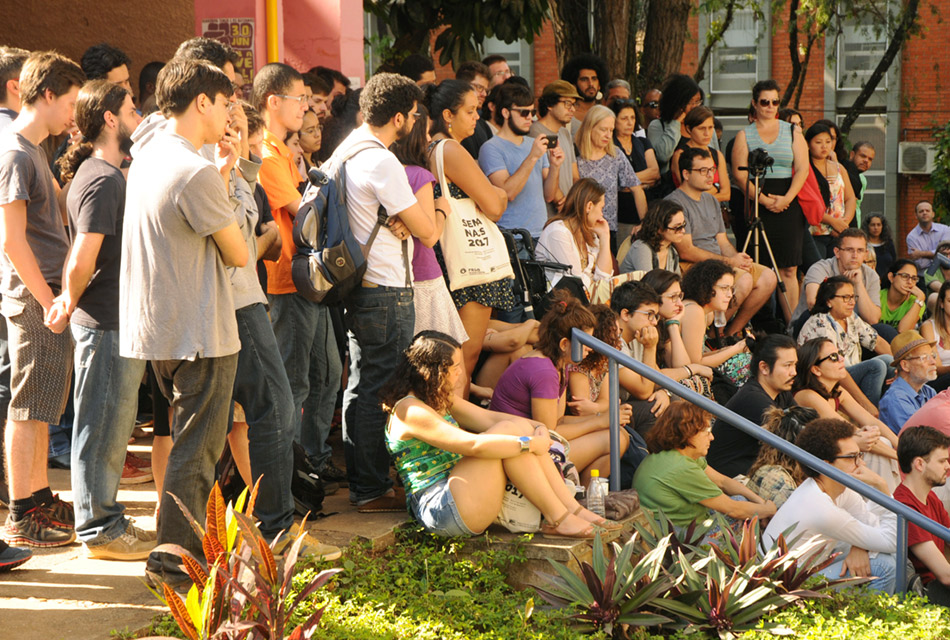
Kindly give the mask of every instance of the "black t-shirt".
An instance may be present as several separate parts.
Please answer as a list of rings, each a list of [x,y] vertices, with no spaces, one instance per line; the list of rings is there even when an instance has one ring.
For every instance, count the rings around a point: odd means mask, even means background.
[[[98,158],[90,157],[82,163],[71,183],[67,197],[67,210],[72,234],[83,233],[96,233],[105,235],[96,260],[95,270],[72,315],[72,321],[82,326],[102,330],[119,330],[119,288],[123,216],[126,192],[126,180],[120,170],[111,164]]]
[[[260,236],[264,225],[274,220],[267,196],[265,191],[261,184],[257,183],[255,189],[255,201],[257,205],[259,215],[257,225],[255,229],[255,235]],[[261,284],[263,291],[267,292],[267,273],[263,258],[258,255],[257,270],[260,284]]]
[[[758,455],[761,441],[718,419],[713,426],[713,440],[706,458],[710,467],[727,476],[732,477],[741,474],[746,474]],[[755,378],[751,378],[724,406],[756,424],[762,425],[764,411],[774,406],[785,408],[796,405],[792,392],[782,392],[773,401]]]
[[[480,119],[476,122],[475,132],[470,136],[462,140],[461,144],[470,154],[477,161],[480,149],[483,144],[493,137],[492,131],[486,120]]]

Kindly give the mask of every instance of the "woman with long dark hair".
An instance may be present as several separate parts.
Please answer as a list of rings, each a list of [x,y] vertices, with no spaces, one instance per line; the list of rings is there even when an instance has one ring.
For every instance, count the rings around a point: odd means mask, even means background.
[[[889,271],[891,264],[897,259],[897,255],[892,233],[889,224],[883,215],[876,213],[864,215],[861,225],[868,237],[868,246],[873,249],[876,256],[876,264],[875,269],[882,281],[886,281],[886,275]]]
[[[810,162],[823,196],[826,198],[827,208],[821,224],[811,226],[810,231],[823,258],[834,257],[833,250],[834,240],[841,231],[848,228],[855,214],[857,200],[846,171],[834,158],[831,129],[819,121],[807,129],[804,135],[809,151]]]
[[[685,236],[686,222],[685,215],[680,205],[669,199],[659,199],[650,203],[640,228],[622,261],[620,268],[621,273],[639,270],[646,271],[661,268],[677,274],[681,274],[679,256],[674,244]]]

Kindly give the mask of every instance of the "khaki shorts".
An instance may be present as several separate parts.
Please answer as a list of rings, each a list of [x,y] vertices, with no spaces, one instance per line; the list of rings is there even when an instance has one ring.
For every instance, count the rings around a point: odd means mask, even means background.
[[[64,412],[70,389],[74,351],[73,339],[69,328],[60,334],[53,333],[43,325],[44,309],[31,294],[27,293],[21,298],[4,296],[0,305],[0,311],[6,319],[11,363],[11,400],[7,418],[16,421],[32,420],[50,424],[58,424]]]

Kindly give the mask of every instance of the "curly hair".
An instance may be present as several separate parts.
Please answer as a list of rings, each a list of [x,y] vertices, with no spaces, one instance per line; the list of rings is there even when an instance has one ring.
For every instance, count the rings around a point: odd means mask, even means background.
[[[708,259],[695,264],[688,270],[682,281],[682,287],[685,298],[692,300],[701,306],[708,304],[715,295],[715,284],[725,275],[730,274],[735,275],[732,267],[723,261],[716,259]]]
[[[812,314],[829,313],[831,301],[842,287],[846,285],[853,285],[850,279],[842,275],[830,277],[823,281],[819,286],[816,296],[815,303],[812,310]]]
[[[535,345],[535,349],[551,360],[557,367],[561,358],[561,349],[560,344],[563,339],[571,340],[571,333],[574,328],[582,330],[594,329],[596,325],[596,320],[593,314],[566,290],[562,289],[556,289],[551,292],[551,301],[549,309],[542,319],[538,331],[539,338]]]
[[[105,79],[108,73],[114,69],[122,66],[131,67],[131,60],[123,51],[106,43],[101,43],[90,47],[85,51],[80,61],[80,65],[89,80]]]
[[[676,213],[683,212],[683,208],[673,200],[663,198],[654,200],[650,202],[636,237],[645,243],[655,252],[659,251],[662,233],[668,228],[671,220]]]
[[[595,239],[594,233],[588,221],[587,212],[588,203],[598,203],[605,195],[605,191],[599,183],[591,178],[582,178],[575,182],[566,196],[561,210],[546,221],[544,227],[558,220],[566,222],[573,219],[575,227],[580,230],[584,241],[587,246],[593,246]],[[586,252],[586,247],[577,249],[582,252]]]
[[[805,424],[818,418],[818,413],[813,409],[796,405],[788,408],[772,407],[763,414],[763,428],[793,444],[795,443]],[[781,466],[791,475],[796,484],[800,484],[805,478],[801,467],[795,459],[767,444],[762,443],[758,456],[748,471],[746,475],[751,478],[757,470],[765,466]]]
[[[885,216],[878,213],[872,213],[863,217],[861,228],[866,234],[869,239],[872,236],[869,229],[871,220],[876,218],[881,221],[882,229],[880,235],[880,239],[883,244],[887,244],[893,241],[891,228]]]
[[[838,384],[829,392],[810,369],[818,364],[822,347],[826,343],[834,344],[829,338],[819,337],[808,340],[798,348],[798,362],[796,368],[796,375],[793,389],[794,393],[807,389],[815,392],[825,399],[831,399],[841,394]]]
[[[662,88],[659,106],[661,124],[665,125],[674,121],[681,112],[685,110],[689,103],[697,93],[702,94],[702,90],[692,77],[682,74],[673,74],[667,78]]]
[[[401,355],[393,374],[380,392],[380,399],[385,410],[390,413],[395,406],[396,402],[410,393],[439,413],[447,412],[452,403],[453,390],[447,382],[447,375],[453,363],[453,355],[460,347],[460,343],[450,336],[437,331],[427,330],[417,334],[410,345]]]
[[[657,421],[653,428],[649,430],[645,438],[650,453],[658,453],[664,451],[684,449],[695,435],[710,427],[711,415],[696,405],[685,401],[678,400],[671,403],[667,409]]]
[[[235,68],[241,60],[240,56],[230,45],[211,38],[203,37],[195,37],[181,43],[175,53],[174,58],[200,60],[206,61],[221,69],[230,61]]]
[[[391,144],[390,149],[403,166],[416,166],[425,168],[427,164],[427,156],[426,152],[428,144],[427,128],[428,124],[428,111],[424,105],[420,104],[416,108],[420,115],[416,119],[413,127],[409,134]]]
[[[562,69],[561,74],[561,79],[569,82],[576,87],[577,80],[582,69],[591,69],[595,71],[601,88],[605,88],[610,79],[609,73],[606,62],[601,58],[595,55],[588,53],[581,53],[569,59]]]
[[[795,442],[798,447],[820,459],[832,464],[841,451],[838,442],[854,436],[855,428],[850,422],[836,418],[818,418],[807,423]],[[806,465],[802,465],[802,471],[805,476],[813,478],[819,477],[820,473]]]
[[[608,305],[600,304],[590,305],[589,310],[597,321],[593,331],[594,337],[617,349],[621,349],[621,330],[619,324],[619,316]],[[578,365],[578,369],[598,377],[602,376],[606,373],[607,357],[595,351],[591,351]]]
[[[375,127],[385,126],[395,115],[400,113],[407,117],[415,104],[423,101],[423,92],[413,81],[402,75],[391,73],[381,73],[373,76],[368,80],[359,97],[359,107],[365,121]]]

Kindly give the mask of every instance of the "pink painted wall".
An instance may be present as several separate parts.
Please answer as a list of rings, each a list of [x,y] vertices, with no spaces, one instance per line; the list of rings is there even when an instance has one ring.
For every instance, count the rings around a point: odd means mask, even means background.
[[[302,71],[318,65],[339,69],[346,75],[360,80],[359,85],[363,85],[364,75],[363,38],[363,16],[362,3],[354,0],[283,0],[283,54],[285,62]]]

